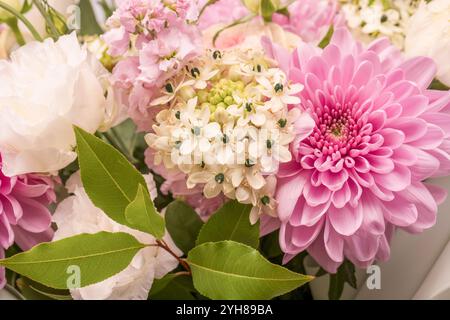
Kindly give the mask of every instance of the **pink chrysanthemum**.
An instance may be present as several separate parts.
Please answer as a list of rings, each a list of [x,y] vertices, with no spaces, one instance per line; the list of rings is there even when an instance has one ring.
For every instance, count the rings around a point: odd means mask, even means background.
[[[390,253],[389,241],[394,230],[399,228],[416,233],[432,227],[436,220],[437,206],[446,198],[445,190],[423,183],[424,179],[448,174],[450,170],[450,92],[426,90],[437,70],[432,59],[421,57],[404,60],[400,52],[385,39],[376,40],[367,48],[356,42],[345,28],[336,29],[330,44],[323,50],[302,43],[292,55],[265,40],[268,53],[278,60],[293,82],[302,83],[306,88],[300,93],[301,107],[308,111],[314,120],[306,134],[299,136],[292,145],[293,161],[280,168],[277,196],[280,226],[280,245],[286,254],[285,261],[306,249],[318,263],[331,272],[335,272],[345,257],[360,267],[368,266],[375,260],[387,260]]]
[[[1,170],[1,156],[0,158],[0,258],[4,258],[4,250],[8,249],[14,242],[23,250],[27,250],[38,243],[51,240],[53,233],[51,226],[51,215],[47,205],[56,201],[56,196],[54,192],[54,183],[51,178],[32,174],[9,177],[5,176]],[[0,289],[5,285],[5,272],[3,268],[0,268]]]

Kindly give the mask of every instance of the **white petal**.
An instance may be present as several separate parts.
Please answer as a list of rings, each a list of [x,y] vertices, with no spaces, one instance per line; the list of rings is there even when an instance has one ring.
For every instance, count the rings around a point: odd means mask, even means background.
[[[215,138],[219,136],[221,133],[221,129],[220,125],[216,122],[214,122],[206,125],[204,129],[204,135],[209,139]]]
[[[248,171],[247,172],[246,177],[247,181],[251,187],[255,190],[258,190],[262,188],[265,184],[265,180],[264,178],[258,170],[253,169]]]
[[[203,137],[199,139],[199,148],[201,152],[206,152],[210,150],[211,146],[209,140]]]
[[[203,191],[206,198],[213,198],[219,195],[222,190],[222,186],[214,181],[209,181],[205,186]]]

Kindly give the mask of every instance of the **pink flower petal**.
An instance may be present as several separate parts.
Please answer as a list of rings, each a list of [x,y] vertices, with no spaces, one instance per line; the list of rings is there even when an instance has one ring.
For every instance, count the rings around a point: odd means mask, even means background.
[[[327,216],[332,225],[336,232],[342,235],[346,236],[350,236],[354,234],[360,227],[362,223],[364,214],[361,207],[353,208],[349,206],[345,206],[344,208],[337,209],[330,205]]]
[[[397,192],[403,190],[409,186],[411,182],[411,171],[407,167],[397,163],[394,168],[392,172],[385,174],[372,174],[377,184],[389,190]]]
[[[308,177],[302,174],[297,175],[292,177],[281,179],[279,180],[278,185],[276,196],[278,203],[278,215],[281,221],[287,221],[292,214],[292,213],[302,192]]]
[[[406,202],[401,198],[397,198],[392,201],[383,203],[384,211],[384,216],[386,220],[395,225],[401,227],[406,227],[411,225],[417,221],[418,216],[418,212],[416,207],[414,204]]]
[[[343,250],[344,248],[344,240],[342,236],[335,232],[333,227],[331,226],[329,221],[325,222],[324,237],[324,242],[326,251],[331,259],[336,262],[343,262],[344,258]]]
[[[426,89],[432,81],[437,71],[436,65],[433,60],[427,57],[416,57],[406,61],[399,66],[405,73],[405,78],[418,84],[421,89]]]

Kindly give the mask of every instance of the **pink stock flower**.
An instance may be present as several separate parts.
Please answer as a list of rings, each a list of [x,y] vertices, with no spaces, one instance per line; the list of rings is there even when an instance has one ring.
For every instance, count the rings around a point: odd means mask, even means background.
[[[310,113],[314,121],[292,144],[293,161],[280,168],[277,194],[280,229],[280,242],[286,261],[306,249],[316,261],[330,272],[335,272],[345,257],[360,267],[366,267],[376,260],[388,260],[390,253],[389,242],[395,229],[400,228],[413,233],[418,233],[433,226],[436,222],[437,206],[446,198],[446,191],[423,182],[427,178],[446,175],[450,172],[450,92],[427,90],[436,72],[436,66],[430,58],[420,57],[404,60],[400,52],[386,39],[379,39],[365,48],[353,39],[347,29],[340,28],[335,31],[330,44],[323,50],[302,43],[292,55],[265,40],[265,45],[269,55],[278,60],[292,82],[303,84],[305,88],[299,95],[301,99],[300,107]]]
[[[129,116],[136,122],[139,130],[147,131],[151,130],[154,116],[159,110],[150,106],[148,102],[162,91],[166,81],[185,65],[191,59],[196,56],[201,48],[201,36],[197,27],[188,22],[197,19],[198,13],[197,1],[177,0],[160,1],[156,0],[126,0],[118,3],[118,8],[106,23],[110,29],[103,37],[109,48],[109,53],[114,56],[122,56],[122,60],[114,68],[112,78],[118,100],[123,106],[127,107]]]
[[[278,13],[274,13],[272,20],[282,26],[287,30],[301,37],[304,42],[318,43],[326,34],[330,26],[336,23],[338,25],[342,25],[343,20],[338,13],[338,0],[299,0],[301,1],[296,1],[288,7],[289,16]]]
[[[23,250],[27,250],[38,243],[51,240],[53,233],[51,226],[51,214],[47,207],[51,203],[56,202],[56,196],[54,192],[54,183],[51,178],[32,174],[9,177],[5,176],[1,171],[1,156],[0,159],[0,259],[4,257],[4,250],[8,249],[14,242]],[[4,268],[0,268],[0,289],[5,285],[5,272]]]

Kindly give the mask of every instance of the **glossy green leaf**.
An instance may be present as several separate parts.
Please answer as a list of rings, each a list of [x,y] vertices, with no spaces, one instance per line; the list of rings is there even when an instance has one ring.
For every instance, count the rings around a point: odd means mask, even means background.
[[[145,247],[131,235],[126,233],[113,233],[101,232],[94,234],[82,234],[53,242],[40,244],[30,250],[0,261],[0,265],[12,270],[46,286],[57,289],[67,289],[72,287],[74,283],[79,283],[79,288],[102,281],[118,273],[127,267],[138,251]]]
[[[300,274],[291,271],[279,265],[273,264],[264,258],[258,251],[251,247],[231,241],[224,241],[213,243],[206,243],[196,247],[190,251],[187,260],[191,268],[195,288],[203,295],[212,299],[271,299],[277,296],[287,293],[312,280],[313,277]]]
[[[251,206],[242,204],[234,200],[228,202],[214,214],[210,218],[200,231],[196,244],[197,245],[208,242],[216,242],[224,240],[230,240],[248,245],[254,248],[257,248],[259,244],[259,222],[253,225],[251,225],[249,217]]]
[[[143,232],[149,233],[158,239],[161,239],[164,235],[165,231],[165,227],[164,220],[157,212],[152,202],[149,194],[145,188],[140,184],[135,198],[127,207],[125,213],[126,218],[128,222],[133,228]]]
[[[150,292],[149,297],[150,300],[195,300],[193,293],[196,292],[193,286],[191,277],[186,275],[167,274],[164,278],[155,281]]]
[[[123,225],[127,225],[131,227],[125,217],[125,211],[129,204],[135,199],[139,185],[143,185],[148,192],[144,178],[128,161],[121,153],[108,144],[80,128],[75,127],[78,157],[83,185],[89,197],[96,206],[101,209],[113,220]]]
[[[195,245],[195,242],[203,223],[196,212],[188,205],[181,201],[177,200],[169,204],[166,210],[165,217],[167,230],[178,248],[187,254]]]

